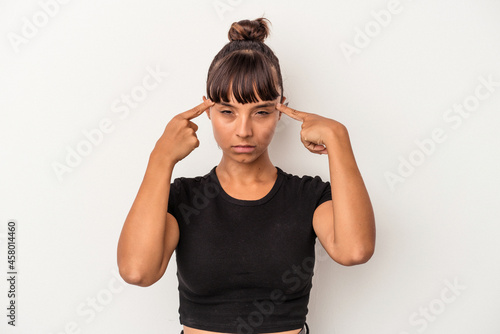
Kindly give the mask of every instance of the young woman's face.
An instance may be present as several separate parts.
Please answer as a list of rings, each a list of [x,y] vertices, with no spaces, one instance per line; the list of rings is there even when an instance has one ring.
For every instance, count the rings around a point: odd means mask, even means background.
[[[253,103],[242,104],[236,101],[232,95],[229,103],[223,102],[217,103],[206,112],[211,120],[215,139],[225,155],[238,161],[247,163],[256,160],[262,153],[266,151],[273,137],[277,123],[280,118],[280,113],[276,108],[276,104],[281,101],[279,97],[272,101],[261,101]]]

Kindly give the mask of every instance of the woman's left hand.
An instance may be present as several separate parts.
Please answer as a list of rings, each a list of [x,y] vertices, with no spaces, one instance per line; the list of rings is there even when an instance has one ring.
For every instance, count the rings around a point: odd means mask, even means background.
[[[327,148],[327,144],[332,142],[336,136],[337,132],[341,132],[346,129],[342,124],[332,119],[315,114],[296,110],[282,104],[277,104],[276,109],[294,119],[302,122],[301,130],[300,134],[302,143],[310,152],[318,154],[328,154]]]

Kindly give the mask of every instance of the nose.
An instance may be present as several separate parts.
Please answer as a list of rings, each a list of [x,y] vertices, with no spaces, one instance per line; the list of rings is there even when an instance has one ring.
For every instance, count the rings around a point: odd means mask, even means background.
[[[247,117],[239,117],[236,127],[236,135],[243,138],[252,136],[252,124],[251,120]]]

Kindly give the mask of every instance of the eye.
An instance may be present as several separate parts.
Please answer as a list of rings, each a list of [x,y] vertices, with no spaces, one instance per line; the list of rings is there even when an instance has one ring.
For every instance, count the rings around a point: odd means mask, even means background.
[[[229,110],[220,110],[220,113],[223,114],[228,114],[228,115],[233,113]]]
[[[269,112],[265,111],[258,111],[257,114],[260,115],[265,116],[271,114]]]

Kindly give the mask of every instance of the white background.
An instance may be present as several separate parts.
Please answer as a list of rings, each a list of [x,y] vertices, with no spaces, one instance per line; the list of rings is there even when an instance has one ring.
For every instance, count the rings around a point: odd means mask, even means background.
[[[70,1],[52,8],[52,16],[43,13],[43,1],[2,1],[0,5],[0,231],[1,235],[0,326],[2,333],[180,333],[175,255],[162,279],[148,289],[129,285],[117,279],[116,248],[122,225],[141,182],[151,150],[171,117],[202,102],[209,63],[226,42],[231,22],[265,15],[273,23],[268,43],[280,60],[287,98],[293,108],[334,118],[347,126],[359,166],[372,199],[377,222],[377,244],[375,256],[362,266],[344,267],[331,261],[319,247],[308,318],[312,333],[359,334],[471,333],[492,334],[500,333],[500,254],[498,245],[500,214],[498,207],[500,179],[499,137],[500,79],[500,1],[402,0],[396,7],[385,1],[252,1],[246,0],[196,1]],[[291,173],[317,175],[329,181],[328,157],[312,155],[299,141],[300,123],[284,115],[269,151],[274,164]],[[204,175],[219,162],[221,154],[214,141],[208,118],[204,115],[196,119],[201,145],[174,168],[174,177]],[[9,219],[17,220],[17,327],[7,326],[6,227]],[[139,92],[150,68],[168,74],[126,115],[112,106],[125,106],[120,96]],[[89,153],[58,177],[53,164],[67,165],[68,152],[79,148]],[[89,147],[84,132],[95,129],[107,118],[112,128]],[[473,106],[465,118],[449,109],[466,101]],[[440,142],[429,145],[434,130],[441,131]],[[386,176],[404,173],[392,186]],[[497,83],[488,91],[479,78]],[[474,96],[476,90],[485,97],[478,101]],[[411,158],[416,166],[402,167]],[[345,53],[348,44],[356,53]],[[421,150],[415,141],[427,143]],[[35,30],[26,28],[35,22]]]

